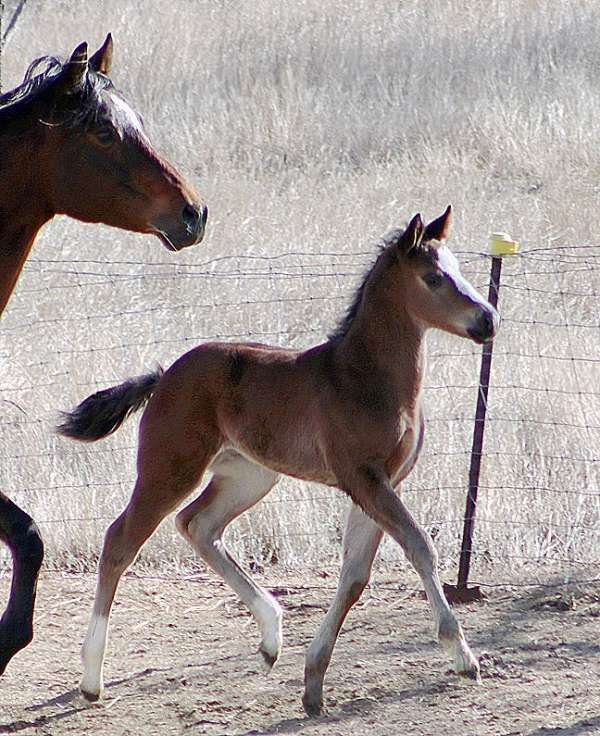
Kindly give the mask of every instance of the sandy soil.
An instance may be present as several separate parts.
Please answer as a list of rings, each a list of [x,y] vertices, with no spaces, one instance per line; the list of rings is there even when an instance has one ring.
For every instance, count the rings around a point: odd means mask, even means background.
[[[0,682],[0,733],[29,734],[212,734],[409,734],[413,736],[444,734],[567,736],[600,733],[600,583],[574,595],[551,588],[495,590],[486,602],[460,607],[458,612],[469,639],[481,660],[483,684],[475,687],[458,681],[433,639],[427,606],[411,585],[399,583],[394,576],[379,577],[379,584],[368,591],[350,616],[338,643],[326,683],[327,714],[315,719],[306,718],[301,707],[303,654],[330,600],[334,577],[307,576],[274,589],[286,610],[284,654],[269,677],[262,675],[255,652],[258,640],[254,625],[231,593],[212,577],[200,576],[176,580],[127,576],[119,591],[105,671],[107,688],[103,704],[85,707],[76,692],[80,669],[78,652],[87,622],[95,576],[70,576],[46,572],[40,587],[35,643],[15,658]],[[5,600],[8,578],[0,579],[0,600]]]

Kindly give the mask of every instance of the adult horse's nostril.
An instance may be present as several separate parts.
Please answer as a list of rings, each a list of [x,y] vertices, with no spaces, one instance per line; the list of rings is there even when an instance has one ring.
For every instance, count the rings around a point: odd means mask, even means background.
[[[183,209],[182,214],[183,220],[188,228],[192,232],[196,232],[200,223],[201,215],[199,209],[190,204],[186,204]]]
[[[200,221],[203,227],[207,226],[206,225],[207,220],[208,216],[208,208],[206,205],[202,205],[200,209]]]
[[[184,222],[189,232],[196,234],[204,232],[207,220],[208,212],[206,205],[196,206],[190,204],[186,204],[183,209],[182,216]]]

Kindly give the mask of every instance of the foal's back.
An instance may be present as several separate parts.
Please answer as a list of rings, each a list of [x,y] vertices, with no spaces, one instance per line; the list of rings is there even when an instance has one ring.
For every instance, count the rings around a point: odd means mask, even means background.
[[[331,383],[326,375],[330,349],[326,344],[305,352],[257,344],[206,343],[185,354],[164,375],[142,418],[140,451],[148,455],[177,443],[176,451],[188,457],[215,454],[222,448],[234,447],[250,458],[279,472],[325,482],[335,481],[326,466],[322,414],[324,405],[330,403]],[[174,435],[173,426],[183,429]]]
[[[355,367],[337,353],[336,341],[328,341],[304,352],[259,344],[239,343],[206,343],[185,354],[166,373],[149,403],[142,421],[142,442],[140,450],[147,457],[171,446],[173,454],[191,459],[212,457],[222,448],[233,448],[249,458],[275,471],[303,479],[334,485],[340,481],[335,467],[349,458],[381,459],[383,463],[394,455],[399,440],[411,419],[400,407],[394,393],[386,391],[384,377],[362,373],[357,375]],[[420,423],[420,414],[414,413],[415,427]]]

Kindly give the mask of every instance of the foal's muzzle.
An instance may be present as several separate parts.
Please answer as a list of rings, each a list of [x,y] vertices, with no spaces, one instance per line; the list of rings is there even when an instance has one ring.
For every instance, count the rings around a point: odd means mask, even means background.
[[[488,308],[480,308],[479,313],[472,324],[467,330],[469,337],[479,344],[485,343],[493,339],[498,329],[500,322],[500,317],[498,313],[492,306]]]
[[[156,232],[165,246],[172,251],[177,251],[201,242],[205,234],[208,212],[207,206],[199,203],[186,203],[177,217],[163,216],[157,218],[153,224]]]

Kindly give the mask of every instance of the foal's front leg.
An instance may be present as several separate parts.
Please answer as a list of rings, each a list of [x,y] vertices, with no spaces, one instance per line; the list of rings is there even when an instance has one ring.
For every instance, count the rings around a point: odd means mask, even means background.
[[[474,681],[479,681],[479,666],[466,641],[460,625],[454,615],[444,595],[437,569],[437,553],[429,535],[419,526],[392,487],[386,472],[381,467],[368,465],[358,469],[345,487],[352,498],[386,532],[398,542],[420,577],[435,618],[438,639],[443,648],[447,651],[453,660],[456,673],[461,676]]]
[[[323,682],[340,629],[351,607],[357,602],[370,578],[372,564],[382,536],[382,531],[378,525],[361,511],[356,505],[352,504],[347,517],[343,545],[343,562],[335,598],[306,654],[305,673],[305,690],[303,698],[304,710],[310,715],[317,715],[321,713],[323,704]]]

